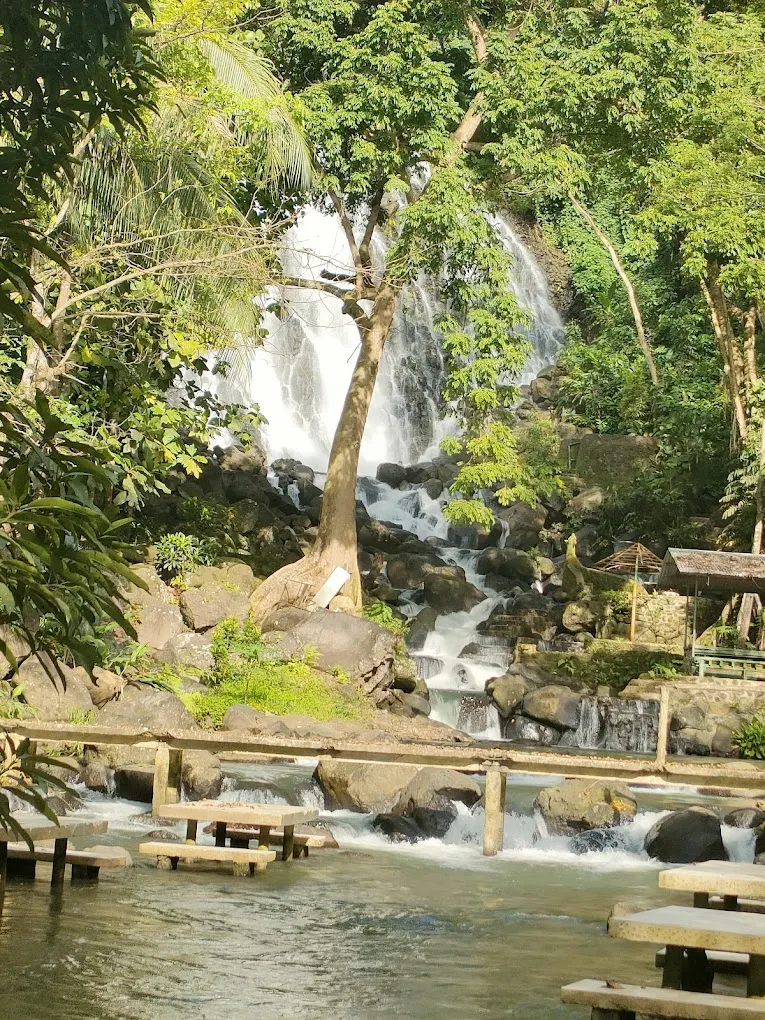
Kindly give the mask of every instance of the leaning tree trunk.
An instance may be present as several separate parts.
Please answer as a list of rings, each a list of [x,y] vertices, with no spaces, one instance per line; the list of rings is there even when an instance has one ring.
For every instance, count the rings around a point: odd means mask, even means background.
[[[335,567],[342,567],[351,575],[340,594],[349,600],[342,607],[359,610],[361,606],[361,587],[357,556],[356,513],[356,480],[361,444],[382,355],[397,303],[398,289],[389,284],[383,284],[378,292],[366,329],[362,333],[361,350],[353,373],[331,449],[324,491],[318,535],[314,547],[306,557],[275,572],[253,594],[253,610],[256,620],[262,620],[279,607],[300,602],[316,593]]]
[[[762,545],[765,511],[765,417],[763,417],[760,429],[760,444],[758,462],[758,477],[755,496],[755,508],[756,516],[753,534],[752,553],[759,556],[762,551]],[[744,593],[737,621],[739,638],[743,643],[747,640],[751,623],[754,601],[754,595],[750,593]]]

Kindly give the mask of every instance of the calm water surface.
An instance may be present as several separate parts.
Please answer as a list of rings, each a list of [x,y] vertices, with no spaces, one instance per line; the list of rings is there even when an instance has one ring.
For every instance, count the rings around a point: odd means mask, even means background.
[[[60,909],[53,905],[43,882],[11,884],[0,926],[0,966],[5,1016],[28,1020],[250,1020],[254,1017],[348,1020],[396,1016],[422,1020],[463,1020],[510,1017],[525,1020],[583,1019],[589,1013],[558,1003],[560,985],[588,975],[654,983],[653,947],[618,942],[605,935],[605,918],[616,899],[666,900],[656,887],[656,868],[637,858],[592,854],[584,859],[520,849],[486,861],[475,846],[391,848],[365,838],[341,840],[342,850],[319,852],[284,867],[278,862],[250,880],[217,871],[161,872],[140,859],[133,870],[105,875],[97,886],[67,886]],[[111,839],[134,850],[143,833],[114,825]]]

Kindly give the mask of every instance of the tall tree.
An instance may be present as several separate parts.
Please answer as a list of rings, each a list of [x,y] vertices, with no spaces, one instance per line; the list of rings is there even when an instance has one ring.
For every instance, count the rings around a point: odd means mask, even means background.
[[[762,551],[765,506],[765,405],[763,401],[762,348],[765,326],[765,200],[761,185],[765,169],[765,25],[760,14],[719,12],[696,22],[693,41],[697,56],[693,102],[680,136],[668,142],[663,153],[653,160],[645,177],[647,197],[639,219],[653,237],[675,242],[685,274],[698,285],[706,301],[720,356],[726,398],[730,412],[732,447],[740,451],[742,465],[733,475],[727,512],[754,508],[751,551],[758,554]],[[744,598],[739,618],[740,637],[748,634],[753,599]]]
[[[256,611],[263,616],[289,597],[294,582],[315,592],[334,567],[344,567],[350,576],[336,607],[359,608],[361,593],[356,551],[355,486],[361,442],[384,348],[403,287],[422,272],[441,282],[448,311],[439,326],[450,363],[448,395],[460,399],[468,432],[482,433],[507,395],[498,383],[517,372],[525,359],[525,343],[515,326],[521,316],[508,286],[508,258],[485,215],[484,176],[467,150],[483,123],[482,96],[475,82],[476,69],[490,59],[493,35],[513,30],[503,2],[474,5],[390,0],[380,3],[284,0],[267,28],[268,49],[282,76],[310,110],[309,129],[319,167],[316,186],[308,199],[336,212],[345,235],[349,262],[327,280],[284,279],[285,286],[318,289],[337,297],[359,331],[359,354],[331,449],[317,540],[311,554],[277,572],[258,589]],[[384,254],[372,248],[375,231],[385,232],[390,242]]]

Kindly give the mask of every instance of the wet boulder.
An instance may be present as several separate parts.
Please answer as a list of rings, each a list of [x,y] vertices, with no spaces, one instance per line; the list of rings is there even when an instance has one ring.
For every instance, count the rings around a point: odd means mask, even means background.
[[[368,764],[339,761],[330,759],[319,763],[313,775],[324,796],[326,808],[330,810],[345,809],[360,812],[384,812],[393,805],[418,772],[414,766],[392,764],[388,765]]]
[[[145,803],[152,803],[154,771],[153,766],[128,765],[115,769],[115,785],[116,795],[127,800]]]
[[[529,689],[529,685],[522,676],[507,673],[501,676],[493,678],[487,681],[485,688],[492,698],[502,718],[509,718],[520,705]]]
[[[77,776],[77,782],[83,785],[88,789],[103,795],[109,795],[114,787],[114,779],[112,770],[101,762],[95,761],[88,761],[83,767]]]
[[[393,813],[409,815],[417,808],[440,808],[443,799],[454,802],[459,802],[469,807],[475,805],[481,798],[481,789],[473,779],[454,770],[443,768],[423,768],[413,777],[399,796],[392,809]]]
[[[594,852],[600,852],[624,849],[624,844],[618,833],[611,829],[605,828],[603,829],[594,829],[581,832],[572,837],[569,846],[571,853],[578,855]]]
[[[183,786],[189,800],[202,800],[217,799],[222,790],[223,782],[223,774],[219,759],[209,752],[202,750],[185,751],[183,756],[182,775]]]
[[[426,835],[414,819],[388,813],[380,813],[373,820],[373,827],[384,835],[392,842],[402,842],[415,843],[426,838]]]
[[[577,729],[581,713],[581,696],[563,686],[557,685],[549,685],[529,692],[523,699],[523,713],[527,716],[540,722],[554,726],[559,729]]]
[[[535,720],[517,714],[506,720],[503,719],[502,734],[505,739],[529,744],[537,744],[543,746],[553,746],[559,743],[561,739],[561,731],[552,726],[546,725]]]
[[[486,595],[473,585],[466,581],[447,576],[443,576],[434,572],[426,575],[424,581],[425,596],[427,603],[439,613],[446,614],[470,611],[486,599]]]
[[[377,480],[394,488],[398,488],[401,483],[406,480],[406,469],[401,465],[387,462],[379,465],[377,469],[376,476]]]
[[[423,648],[429,634],[435,630],[438,613],[434,608],[426,605],[412,620],[410,624],[406,639],[407,646],[410,651],[418,651]]]
[[[534,803],[534,807],[541,817],[549,834],[574,835],[585,830],[610,828],[631,822],[637,813],[637,804],[625,784],[603,780],[594,781],[575,779],[566,779],[561,784],[541,790]]]
[[[510,548],[487,548],[482,553],[477,562],[476,567],[477,572],[481,574],[498,574],[514,581],[521,581],[530,583],[539,579],[541,575],[537,562],[529,553],[522,550]]]
[[[728,856],[723,843],[719,816],[714,811],[700,806],[693,807],[673,812],[658,821],[645,836],[644,847],[650,857],[668,863],[686,864],[712,860],[727,860]]]
[[[540,533],[545,523],[547,516],[547,511],[541,504],[534,507],[518,500],[508,506],[500,509],[496,515],[498,519],[505,522],[507,526],[506,543],[506,548],[529,550],[538,544]]]
[[[765,811],[753,806],[751,807],[742,807],[734,809],[725,815],[723,820],[723,824],[737,828],[757,829],[765,823]]]
[[[443,564],[442,560],[434,553],[425,554],[399,553],[388,558],[386,568],[388,579],[393,587],[399,589],[414,589],[423,585],[426,575],[433,566]]]

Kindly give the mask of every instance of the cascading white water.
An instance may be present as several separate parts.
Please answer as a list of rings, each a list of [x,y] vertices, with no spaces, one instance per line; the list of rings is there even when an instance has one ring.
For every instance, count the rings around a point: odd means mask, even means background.
[[[265,346],[248,356],[248,365],[225,379],[215,376],[207,380],[222,398],[257,404],[267,420],[262,436],[271,459],[293,457],[324,473],[333,437],[358,351],[358,334],[352,319],[343,313],[339,297],[307,288],[291,288],[281,314],[268,313]],[[452,428],[440,405],[443,362],[434,324],[441,309],[428,282],[423,280],[404,290],[387,343],[361,449],[359,494],[372,517],[400,525],[420,538],[447,539],[448,525],[442,513],[445,498],[430,499],[422,488],[403,493],[362,476],[372,476],[382,461],[410,464],[437,454],[439,440]],[[500,735],[499,717],[492,703],[483,696],[484,684],[508,660],[506,649],[498,663],[477,629],[500,599],[487,589],[488,599],[472,612],[441,617],[423,653],[439,666],[428,675],[435,718],[463,727],[473,734],[496,740]],[[494,215],[490,220],[513,259],[511,284],[530,321],[525,330],[532,350],[520,383],[528,382],[557,355],[563,341],[563,324],[549,297],[545,275],[506,219]],[[349,272],[351,257],[338,217],[309,208],[287,236],[281,260],[287,277],[304,280],[332,279]],[[439,547],[441,557],[465,570],[467,579],[485,590],[484,579],[475,572],[475,551]],[[466,659],[461,653],[468,644],[478,646],[476,654]],[[375,243],[378,255],[384,251],[386,240],[379,236]],[[463,707],[461,693],[471,696]]]
[[[249,353],[243,366],[241,355],[228,379],[212,376],[205,381],[224,398],[257,404],[268,421],[262,435],[271,458],[294,457],[320,473],[325,470],[333,437],[358,351],[358,334],[352,319],[343,313],[339,297],[303,288],[289,290],[283,313],[266,315],[267,338],[262,348]],[[418,282],[404,291],[388,339],[362,445],[360,474],[373,474],[381,462],[413,463],[436,452],[438,442],[449,429],[439,408],[443,361],[433,323],[441,308],[426,280]],[[491,221],[513,258],[512,287],[532,320],[527,330],[532,352],[521,382],[529,382],[543,365],[552,363],[563,341],[563,322],[550,301],[544,274],[506,220],[496,216]],[[286,277],[319,280],[323,273],[334,277],[348,272],[352,259],[338,218],[309,207],[287,235],[281,258]],[[386,240],[379,238],[376,250],[383,251]]]

